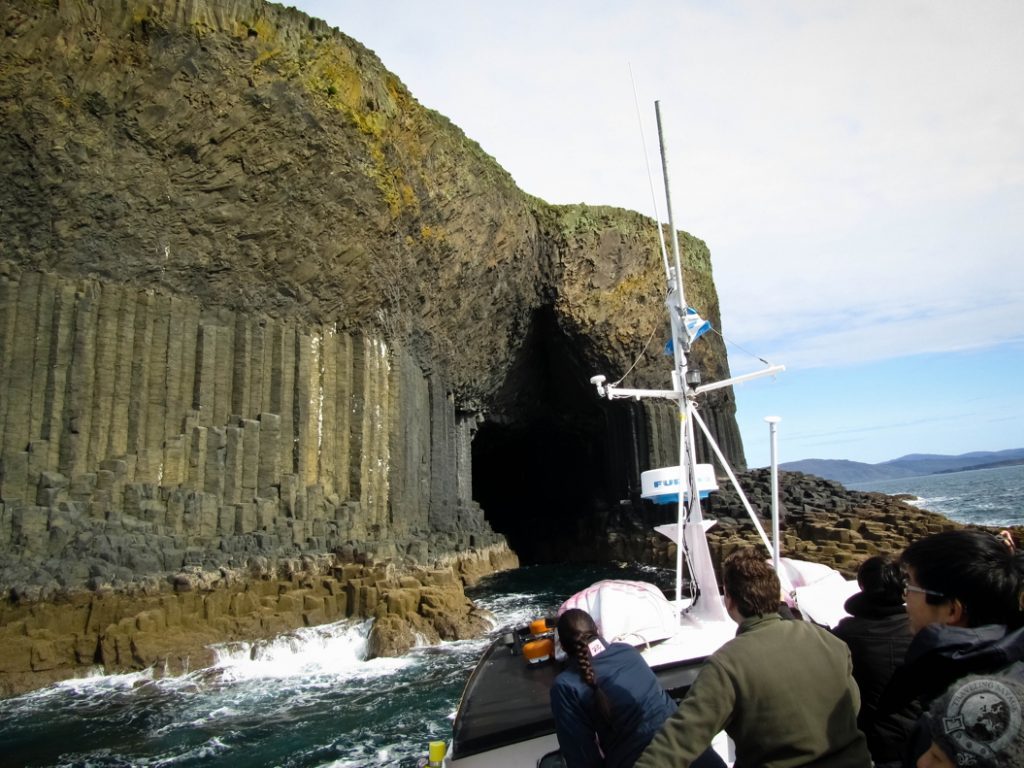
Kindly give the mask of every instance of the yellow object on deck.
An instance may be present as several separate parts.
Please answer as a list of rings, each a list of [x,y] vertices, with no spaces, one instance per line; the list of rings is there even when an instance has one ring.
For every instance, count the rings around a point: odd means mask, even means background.
[[[428,766],[442,766],[445,756],[447,750],[445,741],[430,741],[428,751]]]

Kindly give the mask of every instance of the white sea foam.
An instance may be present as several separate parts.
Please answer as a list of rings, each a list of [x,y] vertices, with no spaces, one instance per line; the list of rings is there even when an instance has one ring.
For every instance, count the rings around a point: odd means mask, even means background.
[[[232,748],[220,738],[215,736],[203,743],[177,754],[162,756],[139,760],[136,764],[140,766],[159,768],[181,764],[186,764],[224,757]]]
[[[536,595],[521,593],[511,593],[478,600],[478,604],[490,611],[495,617],[492,623],[494,629],[501,627],[516,626],[524,624],[538,617],[540,609]]]
[[[218,691],[218,701],[212,709],[169,726],[155,729],[155,734],[184,727],[199,727],[230,720],[245,710],[248,699],[265,695],[263,682],[295,691],[335,685],[340,681],[370,680],[390,675],[414,663],[411,657],[367,659],[367,639],[372,620],[362,622],[346,621],[298,630],[268,641],[252,643],[233,643],[216,646],[214,666],[179,676],[160,677],[153,668],[122,674],[105,674],[101,667],[94,667],[87,676],[69,679],[6,701],[4,706],[43,712],[56,699],[66,705],[70,700],[85,704],[120,695],[138,696],[147,688],[156,696]],[[427,650],[437,646],[423,646]]]
[[[892,494],[912,494],[916,497],[910,501],[914,506],[938,513],[958,522],[973,523],[995,526],[1021,525],[1024,521],[1024,465],[1009,466],[882,481],[872,484],[870,489]]]
[[[235,643],[214,647],[216,658],[215,666],[224,681],[271,678],[350,677],[372,677],[389,674],[408,665],[408,660],[397,658],[379,658],[367,660],[367,640],[372,620],[357,623],[347,620],[331,624],[297,630],[267,642],[249,643]]]
[[[22,709],[30,711],[39,710],[45,711],[54,698],[63,701],[69,698],[80,700],[87,700],[106,697],[121,691],[131,691],[154,681],[153,669],[115,675],[105,674],[101,667],[94,667],[86,675],[57,682],[45,688],[36,690],[0,702],[0,711],[7,707]]]

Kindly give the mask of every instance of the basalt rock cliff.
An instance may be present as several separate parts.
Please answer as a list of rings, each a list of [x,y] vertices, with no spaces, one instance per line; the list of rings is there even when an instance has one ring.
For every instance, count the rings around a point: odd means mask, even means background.
[[[264,583],[244,605],[271,612],[290,590],[314,590],[284,601],[287,615],[311,622],[339,614],[380,615],[390,610],[382,591],[356,601],[358,590],[402,587],[371,569],[389,561],[413,567],[459,562],[499,568],[515,559],[541,560],[590,549],[578,522],[639,505],[639,471],[673,461],[678,422],[671,406],[599,401],[587,380],[597,372],[616,378],[631,368],[631,384],[666,386],[664,287],[655,224],[637,213],[611,208],[549,205],[518,189],[508,173],[446,118],[425,107],[360,43],[294,9],[252,0],[5,0],[0,3],[0,574],[8,622],[25,640],[22,666],[53,668],[54,654],[109,663],[103,632],[120,626],[129,650],[143,624],[153,632],[192,614],[217,623],[226,613],[193,598],[164,605],[161,621],[96,601],[113,595],[144,595],[153,600]],[[682,233],[688,302],[720,326],[708,250],[700,240]],[[701,410],[730,460],[744,464],[730,389],[711,393]],[[36,605],[73,600],[84,620],[63,630],[77,640],[57,653]],[[706,382],[728,376],[721,339],[708,336],[693,356]]]

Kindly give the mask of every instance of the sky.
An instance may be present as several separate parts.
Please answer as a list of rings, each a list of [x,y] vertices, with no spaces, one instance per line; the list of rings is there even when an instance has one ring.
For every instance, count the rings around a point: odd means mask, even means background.
[[[296,7],[326,21],[373,50],[422,104],[445,115],[507,169],[522,190],[554,204],[617,205],[666,220],[653,102],[661,102],[675,225],[708,243],[733,374],[761,368],[760,358],[787,366],[784,373],[737,386],[737,415],[750,467],[769,463],[768,415],[778,416],[778,461],[816,458],[879,462],[911,453],[953,454],[1024,447],[1024,4],[1015,0],[632,0],[574,0],[504,3],[461,0],[302,0]]]

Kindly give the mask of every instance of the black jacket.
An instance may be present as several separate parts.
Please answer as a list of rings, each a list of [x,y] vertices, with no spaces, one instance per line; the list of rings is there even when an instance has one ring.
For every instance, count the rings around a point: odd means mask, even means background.
[[[1012,630],[1003,625],[988,625],[972,628],[965,628],[934,624],[923,629],[915,635],[908,650],[904,665],[895,672],[878,703],[874,727],[884,733],[888,744],[897,746],[904,745],[903,765],[914,766],[918,757],[928,749],[931,740],[922,718],[908,724],[895,716],[905,705],[916,703],[924,709],[956,681],[970,674],[1006,673],[1012,665],[1024,661],[1024,628]]]
[[[883,692],[895,672],[903,663],[912,638],[904,605],[883,605],[872,601],[863,593],[858,593],[848,600],[845,607],[853,615],[842,619],[833,631],[835,635],[845,641],[850,648],[854,678],[859,686],[861,697],[861,709],[858,716],[858,727],[865,733],[873,759],[879,763],[900,760],[900,753],[875,726],[875,712]],[[900,715],[912,723],[920,713],[916,704],[910,704],[901,708]]]

